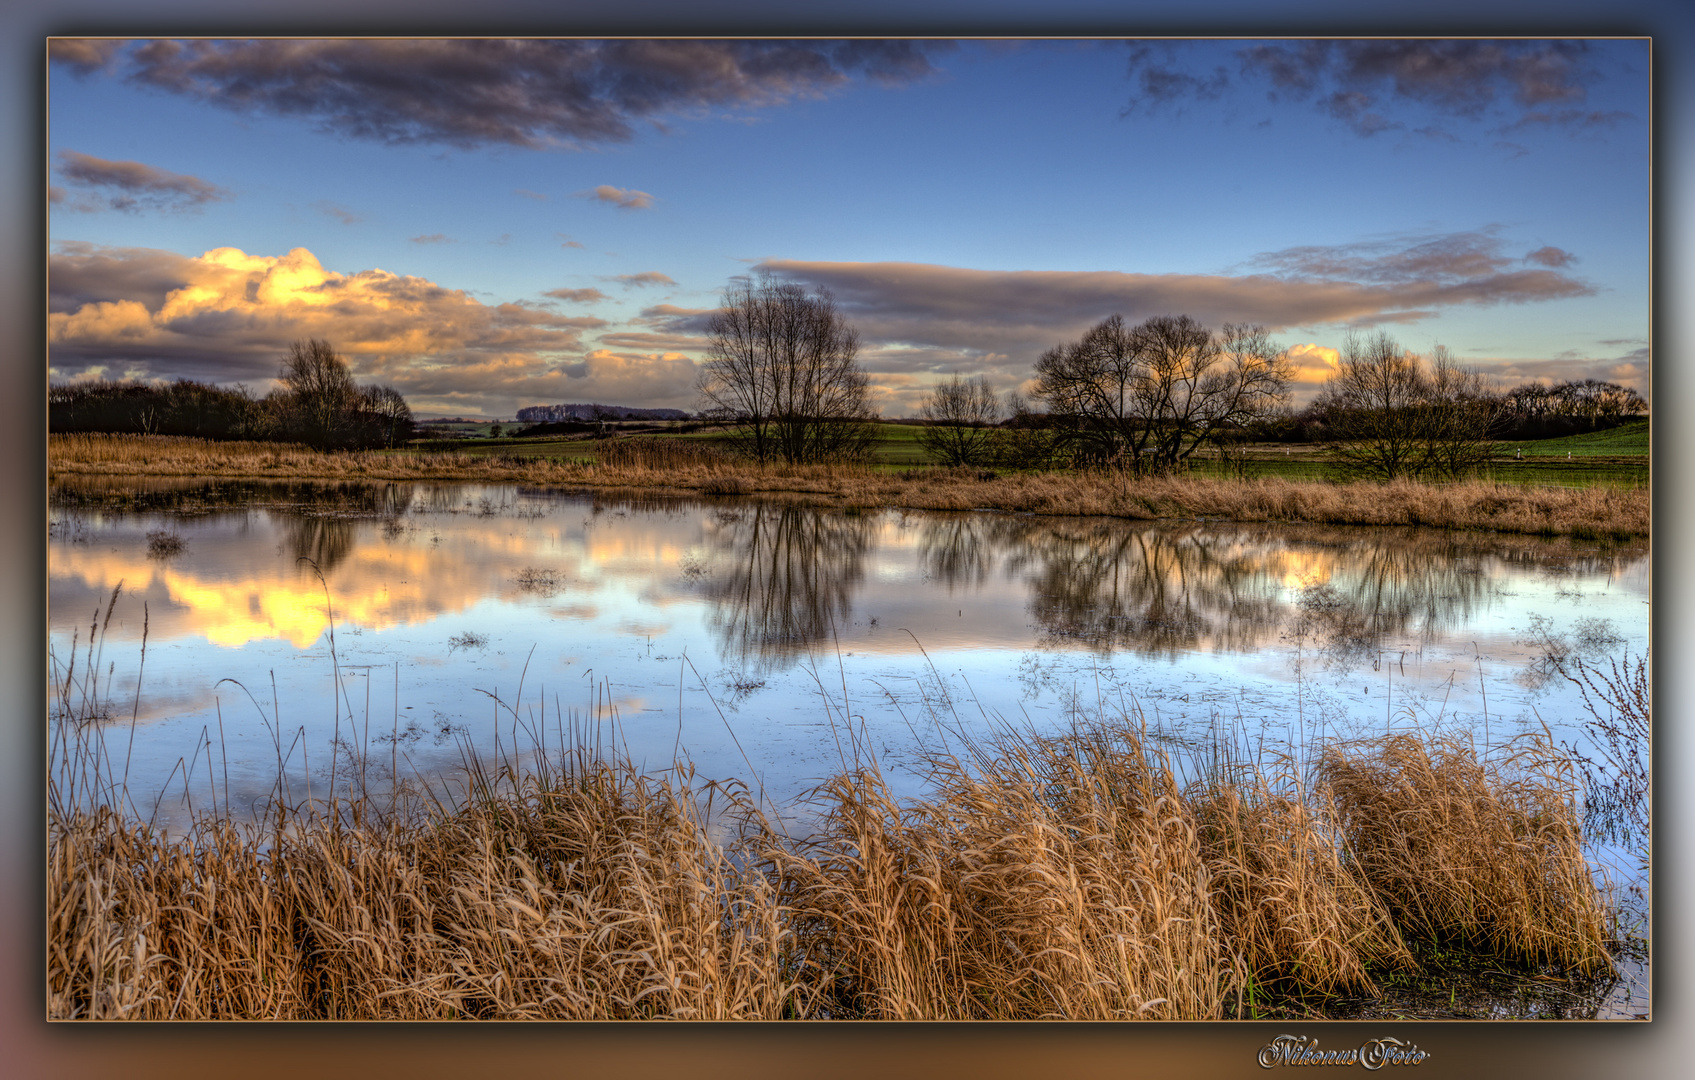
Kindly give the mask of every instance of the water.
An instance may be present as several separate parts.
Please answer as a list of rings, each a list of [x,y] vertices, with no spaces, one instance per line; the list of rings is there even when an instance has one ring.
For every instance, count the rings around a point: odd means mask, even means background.
[[[338,731],[429,768],[458,760],[454,734],[491,749],[500,715],[503,745],[526,727],[599,712],[602,737],[656,768],[684,750],[704,776],[757,781],[773,799],[788,799],[838,767],[846,716],[863,725],[883,766],[910,795],[920,787],[919,751],[961,731],[979,736],[1000,725],[1054,731],[1081,714],[1138,710],[1172,744],[1199,748],[1227,735],[1245,746],[1302,746],[1316,738],[1460,726],[1492,742],[1544,726],[1574,742],[1588,713],[1549,656],[1641,654],[1647,647],[1649,582],[1646,544],[1604,547],[1527,537],[1456,534],[1436,530],[1122,521],[988,513],[842,512],[733,501],[627,500],[498,486],[377,485],[316,497],[250,491],[236,506],[178,496],[175,510],[113,510],[59,501],[50,530],[50,635],[61,672],[76,647],[84,673],[93,616],[123,584],[100,643],[113,726],[122,729],[132,789],[155,793],[207,737],[227,756],[231,792],[267,793],[278,775],[274,731],[284,731],[328,770],[328,744]],[[150,554],[148,535],[160,531],[182,539],[177,555]]]

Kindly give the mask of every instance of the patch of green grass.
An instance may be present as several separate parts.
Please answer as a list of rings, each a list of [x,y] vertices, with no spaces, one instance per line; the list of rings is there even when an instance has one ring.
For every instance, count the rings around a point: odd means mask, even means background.
[[[1574,457],[1649,455],[1650,420],[1643,419],[1629,422],[1613,429],[1553,439],[1499,443],[1497,447],[1510,456],[1515,449],[1521,448],[1526,457],[1563,456],[1569,453]]]

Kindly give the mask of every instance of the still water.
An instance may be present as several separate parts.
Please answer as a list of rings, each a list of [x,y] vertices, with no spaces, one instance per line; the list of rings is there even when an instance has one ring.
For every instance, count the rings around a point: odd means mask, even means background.
[[[568,737],[601,741],[653,769],[686,757],[702,778],[740,778],[780,805],[843,766],[857,740],[906,796],[923,789],[923,754],[1006,728],[1052,732],[1097,712],[1136,714],[1179,755],[1202,753],[1224,739],[1250,752],[1395,729],[1471,728],[1491,743],[1547,725],[1557,739],[1579,741],[1586,712],[1553,658],[1639,656],[1648,648],[1649,548],[1425,530],[1037,517],[1011,514],[820,510],[742,501],[624,499],[505,486],[383,484],[367,486],[164,490],[111,510],[92,492],[56,492],[49,533],[51,677],[84,690],[93,670],[107,751],[138,804],[178,815],[184,783],[239,810],[268,796],[285,773],[295,796],[327,790],[334,738],[359,759],[364,783],[455,766],[466,744],[486,755]]]

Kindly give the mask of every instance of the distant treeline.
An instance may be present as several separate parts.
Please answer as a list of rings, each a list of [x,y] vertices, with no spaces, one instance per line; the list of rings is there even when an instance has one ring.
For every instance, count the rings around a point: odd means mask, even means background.
[[[389,386],[356,387],[344,362],[326,343],[314,340],[295,343],[279,376],[283,386],[260,399],[243,387],[227,388],[185,379],[164,385],[105,380],[49,387],[49,430],[53,432],[150,434],[188,436],[219,440],[271,440],[303,443],[317,447],[354,449],[397,446],[413,436],[414,423],[410,409],[400,392]]]
[[[689,414],[682,410],[661,408],[655,409],[589,404],[562,404],[523,407],[517,411],[516,420],[529,423],[549,423],[569,421],[617,420],[689,420]]]
[[[1616,383],[1587,378],[1552,384],[1526,383],[1498,393],[1482,395],[1478,402],[1489,410],[1488,437],[1500,441],[1531,440],[1563,437],[1609,429],[1649,414],[1648,404],[1637,392]],[[1281,441],[1322,442],[1333,436],[1341,420],[1336,402],[1321,398],[1300,412],[1262,424],[1256,436]]]

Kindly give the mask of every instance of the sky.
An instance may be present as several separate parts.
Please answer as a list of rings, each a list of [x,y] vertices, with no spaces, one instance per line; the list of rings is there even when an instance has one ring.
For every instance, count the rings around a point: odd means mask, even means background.
[[[269,391],[290,341],[322,337],[347,357],[357,381],[397,387],[420,416],[511,417],[524,405],[578,402],[693,409],[707,318],[734,277],[759,273],[828,289],[861,338],[860,358],[883,416],[912,416],[930,386],[954,374],[987,376],[997,390],[1029,389],[1036,357],[1109,316],[1190,315],[1207,325],[1264,324],[1292,352],[1297,405],[1317,392],[1349,334],[1385,330],[1418,354],[1440,344],[1505,387],[1529,380],[1606,379],[1650,394],[1650,48],[1646,39],[1095,40],[55,40],[48,72],[50,380],[186,378]]]

